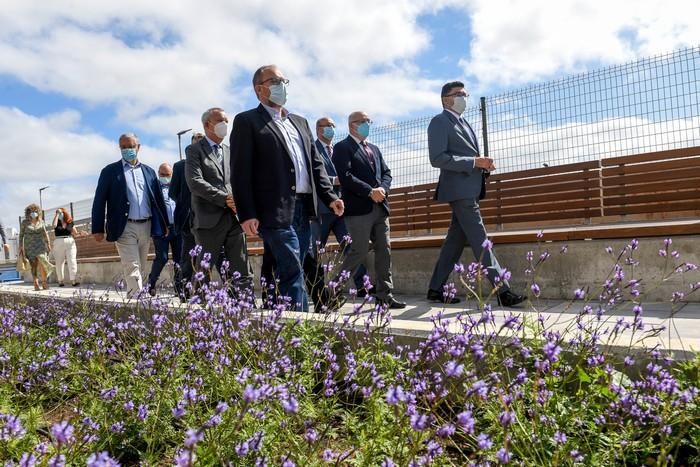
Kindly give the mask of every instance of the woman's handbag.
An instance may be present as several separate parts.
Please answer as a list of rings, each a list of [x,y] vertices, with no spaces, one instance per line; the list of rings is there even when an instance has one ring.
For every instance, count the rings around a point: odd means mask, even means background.
[[[29,261],[24,254],[25,253],[21,253],[17,255],[17,259],[16,270],[19,272],[26,272],[30,270],[30,265]]]

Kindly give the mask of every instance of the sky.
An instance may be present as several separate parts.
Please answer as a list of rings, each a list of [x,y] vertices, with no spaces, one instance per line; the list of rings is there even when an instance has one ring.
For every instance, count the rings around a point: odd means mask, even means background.
[[[255,68],[275,62],[290,80],[287,108],[314,121],[322,115],[332,115],[344,130],[347,114],[364,109],[377,123],[390,123],[437,113],[440,109],[439,89],[446,80],[463,80],[473,96],[488,95],[677,49],[700,44],[700,2],[687,0],[613,0],[603,1],[553,0],[389,0],[374,2],[293,0],[288,2],[213,0],[206,1],[124,0],[4,0],[0,15],[0,119],[5,145],[0,172],[0,218],[6,226],[15,226],[25,206],[38,200],[39,187],[50,186],[42,192],[45,209],[92,197],[101,167],[120,159],[117,141],[119,134],[132,131],[141,137],[140,159],[153,167],[178,160],[178,131],[190,128],[201,130],[200,114],[212,105],[225,108],[232,122],[234,114],[257,105],[251,83]]]

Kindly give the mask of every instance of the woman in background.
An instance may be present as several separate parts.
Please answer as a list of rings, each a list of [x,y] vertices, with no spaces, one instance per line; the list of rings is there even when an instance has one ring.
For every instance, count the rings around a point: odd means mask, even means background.
[[[50,274],[49,265],[48,254],[51,250],[49,239],[45,224],[41,217],[41,208],[36,204],[31,204],[25,208],[25,218],[20,226],[19,245],[20,254],[24,254],[30,263],[34,284],[34,289],[39,291],[39,279],[41,279],[41,284],[44,289],[48,289],[48,275]]]
[[[60,208],[56,210],[52,223],[55,235],[54,246],[54,256],[56,263],[56,276],[60,287],[64,287],[64,264],[67,264],[69,278],[73,286],[76,287],[80,285],[77,279],[77,249],[74,236],[83,235],[74,225],[73,220],[69,212],[65,208]]]

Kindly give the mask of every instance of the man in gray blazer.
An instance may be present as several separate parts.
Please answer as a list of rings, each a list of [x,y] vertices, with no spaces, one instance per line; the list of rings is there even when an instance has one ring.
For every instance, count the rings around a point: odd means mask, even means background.
[[[228,132],[228,118],[223,109],[215,107],[204,112],[201,118],[204,129],[205,137],[186,148],[185,177],[191,196],[192,228],[196,243],[201,246],[203,251],[211,254],[210,264],[214,266],[221,263],[220,258],[223,248],[223,255],[230,265],[229,273],[240,272],[239,287],[252,288],[252,275],[249,268],[245,235],[238,220],[230,179],[230,153],[229,146],[222,143]]]
[[[465,245],[468,242],[476,259],[487,269],[489,281],[495,285],[504,272],[499,264],[493,249],[483,247],[487,236],[480,212],[479,202],[485,195],[485,179],[490,171],[495,169],[492,159],[480,156],[477,138],[471,126],[462,117],[468,95],[462,82],[455,81],[444,84],[441,93],[443,111],[432,119],[428,128],[428,143],[431,166],[441,169],[435,199],[449,203],[452,210],[452,219],[431,279],[427,296],[429,300],[454,303],[460,302],[456,297],[450,298],[443,294],[443,287],[455,265],[459,261]],[[511,307],[521,302],[526,298],[510,291],[508,283],[505,279],[498,290],[498,304]]]

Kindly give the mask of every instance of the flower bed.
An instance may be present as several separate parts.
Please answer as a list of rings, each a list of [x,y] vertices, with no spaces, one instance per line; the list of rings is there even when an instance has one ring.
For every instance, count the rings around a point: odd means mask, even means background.
[[[288,319],[282,304],[266,312],[252,308],[251,298],[243,293],[232,299],[224,288],[202,287],[202,302],[176,311],[155,300],[140,304],[151,318],[139,318],[128,309],[91,297],[31,302],[3,297],[0,312],[0,457],[8,465],[281,465],[285,466],[344,465],[483,465],[505,463],[532,465],[691,465],[700,462],[698,390],[700,359],[674,363],[662,349],[610,353],[609,342],[621,333],[630,331],[635,347],[663,330],[645,327],[633,242],[611,261],[611,275],[594,295],[592,287],[579,286],[572,300],[586,302],[584,308],[566,331],[552,331],[543,319],[528,321],[514,312],[500,325],[479,290],[484,276],[477,264],[458,268],[461,282],[481,311],[448,320],[435,315],[432,333],[415,345],[398,345],[391,332],[391,315],[367,302],[359,303],[348,317],[329,315],[326,323]],[[550,253],[543,250],[529,255],[532,299],[540,292],[535,282]],[[634,318],[608,318],[609,312],[630,301],[635,302]],[[671,274],[692,270],[686,265],[669,263]],[[668,241],[662,261],[674,258]]]

